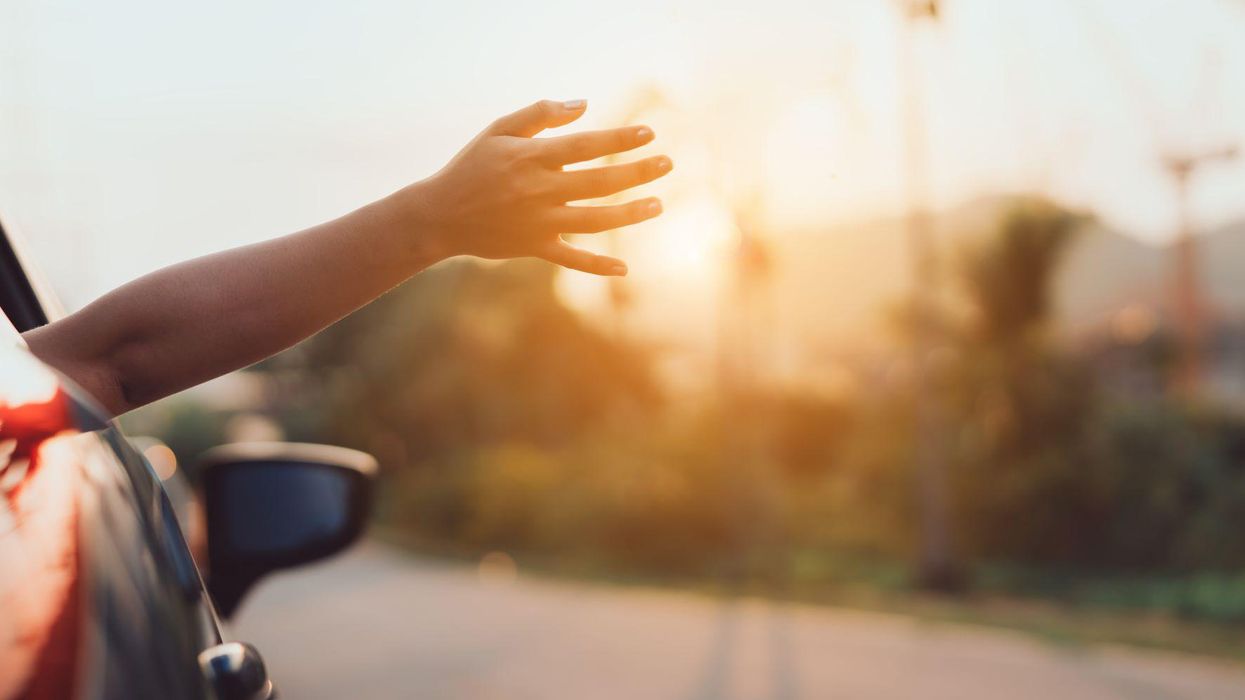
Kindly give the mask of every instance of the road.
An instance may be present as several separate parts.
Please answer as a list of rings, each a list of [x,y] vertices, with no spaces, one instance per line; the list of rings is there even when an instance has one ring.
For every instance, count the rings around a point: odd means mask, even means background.
[[[1245,698],[1245,669],[1221,662],[1139,651],[1060,648],[1013,633],[915,621],[906,617],[775,603],[752,599],[729,601],[675,592],[564,583],[494,572],[483,576],[473,567],[416,558],[375,543],[366,543],[331,563],[274,577],[252,595],[232,627],[238,637],[259,645],[286,699],[448,698],[469,700],[570,698],[600,700],[818,700],[828,698],[1034,698],[1066,700],[1198,698]]]

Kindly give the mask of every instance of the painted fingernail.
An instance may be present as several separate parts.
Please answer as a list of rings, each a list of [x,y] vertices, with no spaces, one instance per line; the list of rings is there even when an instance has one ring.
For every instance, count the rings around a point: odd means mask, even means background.
[[[649,127],[643,126],[645,127],[640,127],[636,130],[635,135],[636,139],[642,141],[647,141],[653,137],[653,132]]]
[[[656,216],[662,212],[662,206],[660,200],[654,199],[648,203],[646,208],[649,216]]]
[[[628,271],[627,265],[620,263],[614,263],[608,269],[608,274],[616,276],[625,276]]]
[[[563,107],[568,110],[578,110],[583,109],[586,105],[586,100],[579,99],[564,101],[563,103]]]

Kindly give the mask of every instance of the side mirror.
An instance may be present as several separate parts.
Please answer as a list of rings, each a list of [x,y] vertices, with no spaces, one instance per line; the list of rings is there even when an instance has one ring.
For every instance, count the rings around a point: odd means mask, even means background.
[[[207,587],[221,615],[229,618],[251,586],[268,573],[329,557],[353,543],[363,531],[371,510],[377,462],[370,455],[346,448],[296,443],[238,443],[211,449],[199,461],[208,543]]]

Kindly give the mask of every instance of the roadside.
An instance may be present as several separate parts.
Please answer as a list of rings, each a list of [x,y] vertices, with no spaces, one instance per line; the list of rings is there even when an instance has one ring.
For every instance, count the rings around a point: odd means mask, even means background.
[[[588,585],[492,571],[413,556],[370,541],[332,563],[279,576],[261,586],[233,626],[239,637],[258,644],[285,694],[300,698],[548,698],[552,697],[713,699],[718,698],[804,698],[983,697],[1087,699],[1108,698],[1225,698],[1245,696],[1245,670],[1235,664],[1180,655],[1115,648],[1083,648],[1045,644],[1026,635],[889,614],[836,609],[748,597],[726,598],[647,588]]]
[[[1245,633],[1241,625],[1190,620],[1166,611],[1140,611],[1135,609],[1071,604],[1064,602],[981,591],[960,597],[927,595],[891,580],[880,584],[857,578],[833,582],[789,582],[784,585],[730,586],[710,583],[703,580],[609,575],[589,568],[560,566],[557,562],[523,559],[524,574],[554,581],[568,581],[692,592],[719,598],[754,596],[786,602],[908,616],[924,622],[958,624],[1010,630],[1032,635],[1045,642],[1066,647],[1115,645],[1212,657],[1245,665]],[[375,526],[373,538],[423,558],[430,555],[429,549],[398,530]],[[434,552],[432,556],[473,566],[476,562],[447,552]]]

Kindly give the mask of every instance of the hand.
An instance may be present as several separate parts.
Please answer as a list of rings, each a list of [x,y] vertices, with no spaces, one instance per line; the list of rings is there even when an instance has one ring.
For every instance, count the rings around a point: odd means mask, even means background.
[[[543,100],[497,120],[465,147],[439,173],[411,187],[432,246],[441,256],[470,255],[486,258],[538,257],[575,270],[602,275],[625,275],[628,269],[623,261],[570,246],[561,239],[561,234],[602,232],[647,220],[661,214],[661,202],[653,197],[621,204],[602,206],[568,206],[568,202],[604,197],[655,180],[672,170],[671,159],[661,155],[629,163],[565,172],[563,166],[638,148],[654,139],[649,127],[627,127],[537,139],[532,137],[545,129],[565,125],[581,117],[587,106],[583,100],[560,102]]]

